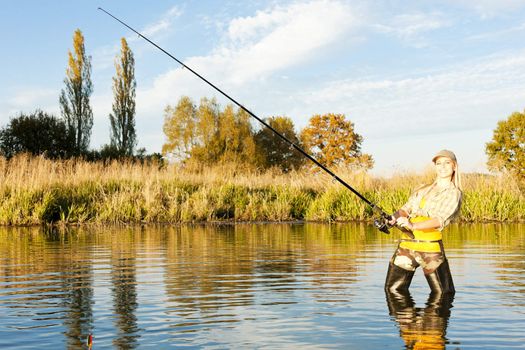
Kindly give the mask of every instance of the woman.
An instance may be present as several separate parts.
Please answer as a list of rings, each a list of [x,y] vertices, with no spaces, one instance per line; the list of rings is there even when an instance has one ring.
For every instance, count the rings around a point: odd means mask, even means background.
[[[442,150],[436,154],[432,160],[435,166],[436,178],[434,182],[415,191],[404,206],[393,214],[390,225],[396,224],[404,229],[412,231],[414,239],[403,238],[390,262],[384,289],[388,292],[407,292],[416,268],[421,266],[432,292],[440,294],[455,293],[454,287],[447,259],[443,248],[441,232],[459,212],[462,195],[457,159],[454,153],[448,150]]]

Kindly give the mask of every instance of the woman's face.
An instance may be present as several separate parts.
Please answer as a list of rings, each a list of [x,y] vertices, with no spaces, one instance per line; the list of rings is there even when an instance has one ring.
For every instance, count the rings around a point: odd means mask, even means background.
[[[438,178],[446,178],[451,179],[452,175],[453,174],[455,169],[455,165],[454,161],[447,157],[440,157],[436,159],[435,164],[436,173]]]

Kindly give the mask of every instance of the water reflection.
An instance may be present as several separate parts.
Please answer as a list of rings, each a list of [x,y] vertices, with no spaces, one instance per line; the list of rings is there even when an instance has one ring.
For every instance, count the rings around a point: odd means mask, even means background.
[[[446,336],[446,330],[451,312],[452,304],[454,298],[454,294],[443,294],[431,293],[429,296],[424,308],[416,306],[410,292],[403,293],[386,291],[386,298],[390,316],[397,322],[401,337],[405,345],[406,349],[444,349],[447,342]]]
[[[429,298],[425,307],[416,307],[411,296],[387,295],[388,309],[395,324],[386,316],[383,289],[385,266],[395,245],[395,237],[379,234],[366,224],[244,225],[109,228],[91,227],[47,229],[34,228],[0,229],[0,348],[84,348],[88,334],[94,334],[94,347],[128,349],[155,345],[161,348],[180,346],[218,348],[348,348],[388,349],[427,347],[442,348],[451,343],[473,348],[486,345],[495,348],[523,344],[522,328],[525,311],[524,291],[525,225],[452,225],[446,236],[446,246],[458,292],[454,301],[454,319],[449,319],[452,300]],[[428,290],[426,283],[415,280],[413,292],[416,299]],[[498,343],[484,336],[488,329],[492,338],[504,334],[505,343]]]
[[[17,337],[21,345],[40,330],[60,327],[67,340],[65,345],[69,348],[82,348],[83,340],[93,330],[93,273],[90,253],[82,247],[68,242],[68,238],[58,234],[55,230],[44,228],[43,232],[29,233],[23,229],[15,229],[11,235],[1,235],[0,256],[0,304],[3,324],[17,331]],[[59,252],[50,242],[60,241],[61,247]]]
[[[119,349],[132,349],[136,347],[139,336],[138,331],[136,311],[138,307],[136,285],[136,251],[135,247],[127,242],[122,242],[116,241],[112,243],[111,252],[111,276],[113,301],[115,318],[115,327],[118,331],[112,345]],[[129,229],[125,234],[130,235]]]
[[[244,306],[254,304],[253,291],[268,290],[280,294],[296,290],[305,278],[310,282],[321,286],[329,283],[332,287],[338,284],[346,285],[352,281],[352,273],[355,269],[356,246],[363,245],[358,240],[349,240],[348,244],[336,244],[330,227],[319,225],[319,229],[295,234],[290,232],[290,226],[276,225],[270,233],[265,225],[229,225],[221,227],[179,227],[168,229],[166,258],[169,263],[166,267],[165,279],[166,291],[170,302],[177,303],[176,313],[183,312],[186,317],[189,312],[216,309],[226,305]],[[273,302],[278,303],[282,298],[276,297]],[[334,272],[341,271],[340,277]],[[347,228],[347,233],[354,232]]]
[[[60,285],[63,292],[61,306],[64,310],[64,322],[69,348],[81,348],[84,344],[83,340],[92,332],[93,326],[93,275],[91,266],[85,252],[73,251],[62,261],[61,269],[62,271]]]

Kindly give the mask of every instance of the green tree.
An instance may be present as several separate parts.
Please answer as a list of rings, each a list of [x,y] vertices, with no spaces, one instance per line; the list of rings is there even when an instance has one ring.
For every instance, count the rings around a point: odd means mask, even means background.
[[[263,168],[278,167],[285,172],[298,168],[303,164],[306,158],[297,151],[288,143],[268,128],[263,126],[256,134],[254,138],[257,148],[257,152],[259,163]],[[303,147],[295,131],[293,122],[289,117],[277,116],[264,119],[269,125],[299,147]]]
[[[91,57],[86,56],[84,44],[84,38],[81,31],[77,29],[74,34],[73,39],[73,52],[68,51],[68,66],[66,72],[66,78],[64,79],[65,87],[62,91],[59,99],[62,115],[68,129],[74,140],[74,155],[84,154],[88,150],[93,122],[93,115],[90,103],[90,96],[93,92],[93,88],[90,76],[91,74]]]
[[[326,166],[346,166],[354,168],[367,169],[371,169],[373,165],[373,160],[370,154],[362,154],[361,150],[362,136],[356,133],[352,122],[346,120],[344,114],[334,114],[331,113],[322,115],[315,115],[309,120],[309,124],[301,131],[301,139],[306,151],[317,159],[321,163]]]
[[[525,180],[525,113],[515,112],[505,120],[499,121],[497,127],[494,131],[491,142],[486,143],[486,153],[489,159],[487,164],[490,170],[505,170],[514,175],[521,180]]]
[[[71,152],[73,145],[72,140],[69,136],[65,123],[60,119],[54,116],[48,114],[40,110],[38,110],[30,114],[21,114],[17,117],[11,119],[9,124],[0,131],[0,150],[3,156],[10,158],[18,153],[27,152],[36,155],[43,155],[49,158],[60,158],[65,157]]]
[[[121,42],[121,51],[120,55],[115,62],[116,74],[113,78],[113,88],[114,100],[112,108],[114,112],[109,115],[111,126],[111,145],[115,147],[121,155],[128,156],[132,156],[136,145],[135,116],[135,96],[136,82],[134,74],[134,56],[128,45],[126,40],[122,37]]]
[[[165,155],[172,155],[177,159],[184,161],[190,157],[190,153],[193,147],[196,143],[196,108],[190,97],[182,96],[176,107],[168,106],[165,108],[163,130],[166,137],[166,141],[162,148],[162,153]]]

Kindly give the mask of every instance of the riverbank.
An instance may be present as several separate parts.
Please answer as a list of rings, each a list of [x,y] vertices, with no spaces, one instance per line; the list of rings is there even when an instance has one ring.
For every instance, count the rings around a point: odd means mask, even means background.
[[[284,174],[272,171],[262,173],[229,165],[183,169],[174,166],[160,167],[156,164],[146,164],[114,162],[108,164],[87,162],[75,160],[53,161],[38,157],[20,156],[10,160],[0,159],[0,225],[38,225],[48,223],[95,223],[99,224],[118,223],[173,223],[219,221],[282,221],[305,220],[328,222],[337,221],[369,220],[373,217],[370,208],[352,193],[321,172],[307,171]],[[494,221],[525,222],[525,197],[511,178],[467,173],[464,177],[464,198],[460,221],[475,222]],[[353,173],[336,169],[337,174],[367,198],[389,213],[403,204],[412,190],[419,185],[432,181],[432,171],[420,174],[399,174],[387,179],[373,177],[365,173]]]

